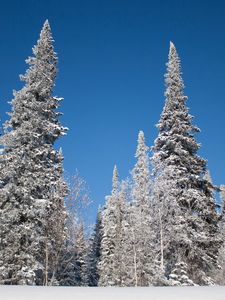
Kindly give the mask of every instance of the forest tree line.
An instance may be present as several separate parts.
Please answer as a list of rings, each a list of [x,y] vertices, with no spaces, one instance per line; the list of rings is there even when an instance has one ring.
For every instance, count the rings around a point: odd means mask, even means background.
[[[54,145],[58,138],[66,134],[68,128],[62,126],[59,120],[61,113],[57,110],[62,99],[52,95],[57,73],[57,56],[54,51],[52,33],[47,20],[43,27],[36,45],[33,49],[33,55],[25,61],[30,66],[21,78],[25,83],[22,89],[14,92],[9,119],[4,124],[0,142],[1,146],[0,161],[0,284],[88,286],[99,286],[204,285],[225,284],[225,265],[224,216],[225,190],[224,186],[215,186],[211,179],[206,160],[198,155],[199,145],[194,137],[201,130],[191,122],[193,118],[189,113],[186,103],[179,56],[173,43],[171,41],[165,79],[165,104],[157,125],[158,135],[151,147],[146,145],[143,131],[139,132],[135,156],[136,162],[127,179],[120,180],[117,165],[113,169],[112,192],[106,199],[105,205],[99,209],[93,232],[87,236],[82,218],[79,213],[89,201],[84,181],[77,173],[69,183],[64,177],[62,149],[55,149]],[[219,191],[221,200],[218,204],[215,195]]]

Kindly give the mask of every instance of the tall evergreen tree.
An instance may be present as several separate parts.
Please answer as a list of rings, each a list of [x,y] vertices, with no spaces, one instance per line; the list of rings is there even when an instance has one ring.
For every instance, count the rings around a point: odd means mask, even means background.
[[[152,230],[151,221],[151,205],[150,201],[151,191],[151,182],[148,149],[145,143],[144,133],[141,130],[138,135],[138,143],[135,156],[137,161],[132,172],[132,199],[133,201],[131,219],[132,222],[131,227],[132,233],[134,239],[133,241],[135,252],[135,286],[147,286],[152,285],[155,280],[155,276],[158,271],[155,264],[155,260],[154,243],[155,235]]]
[[[122,230],[123,208],[123,203],[121,203],[119,195],[119,183],[117,167],[115,166],[113,171],[112,190],[112,194],[107,197],[106,207],[103,211],[102,223],[102,227],[103,233],[101,247],[101,257],[100,261],[98,265],[99,273],[99,286],[122,286],[122,272],[121,268],[122,260]]]
[[[9,114],[10,120],[5,123],[6,132],[1,138],[1,142],[4,147],[3,159],[4,163],[4,171],[3,182],[0,192],[0,230],[1,234],[0,249],[0,282],[7,284],[48,284],[52,281],[57,268],[58,258],[65,239],[66,233],[64,228],[66,215],[64,205],[64,199],[67,189],[62,177],[62,153],[53,148],[54,143],[58,138],[66,133],[66,129],[59,122],[60,113],[56,111],[62,98],[53,97],[52,92],[57,72],[57,57],[53,47],[53,39],[48,21],[46,21],[40,34],[40,38],[33,50],[34,57],[29,57],[26,61],[30,67],[21,78],[26,83],[20,91],[14,92],[12,103],[12,110]]]
[[[151,186],[150,175],[150,169],[148,152],[148,148],[145,143],[145,139],[143,131],[140,131],[138,135],[138,143],[136,152],[135,157],[137,161],[132,171],[133,187],[132,192],[134,201],[137,205],[142,207],[142,211],[145,207],[149,207],[150,199]]]
[[[129,215],[130,217],[129,204],[130,193],[129,186],[129,180],[122,180],[119,187],[118,198],[117,229],[117,239],[116,258],[118,262],[117,269],[117,279],[118,277],[117,285],[122,286],[133,286],[134,280],[134,259],[132,245],[133,240],[130,235],[130,226],[129,219],[130,221]]]
[[[203,178],[206,168],[206,161],[197,155],[197,152],[200,147],[193,135],[200,130],[192,124],[192,117],[189,113],[186,104],[187,97],[183,93],[184,86],[181,74],[180,60],[174,45],[170,42],[169,60],[167,66],[167,73],[165,77],[166,89],[165,95],[166,99],[165,105],[158,124],[159,134],[156,140],[153,149],[154,153],[153,158],[153,162],[155,175],[158,181],[161,172],[167,176],[163,179],[174,187],[170,190],[170,195],[178,202],[183,217],[179,220],[186,223],[186,237],[181,240],[176,245],[177,252],[181,258],[182,262],[187,264],[187,274],[192,281],[197,284],[209,284],[213,282],[210,276],[212,270],[217,267],[217,260],[218,248],[221,242],[218,236],[217,214],[215,208],[215,202],[212,196],[212,192]],[[178,259],[178,257],[171,265],[168,261],[167,275],[173,270]],[[163,191],[160,195],[161,199],[168,196]]]

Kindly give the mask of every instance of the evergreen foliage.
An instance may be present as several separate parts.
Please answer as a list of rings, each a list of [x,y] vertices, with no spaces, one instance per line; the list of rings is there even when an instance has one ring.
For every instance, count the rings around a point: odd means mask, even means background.
[[[113,172],[112,189],[112,193],[110,197],[108,195],[105,209],[103,210],[102,223],[102,229],[103,231],[101,247],[101,259],[98,266],[99,270],[99,286],[122,286],[122,277],[123,277],[121,268],[122,264],[122,225],[124,204],[119,196],[119,183],[117,167],[115,165]]]
[[[54,51],[52,33],[47,20],[41,31],[39,39],[33,49],[33,56],[25,60],[29,67],[25,74],[20,77],[24,84],[22,89],[14,92],[14,97],[11,103],[12,108],[0,139],[0,284],[17,285],[109,286],[148,286],[155,285],[176,286],[225,284],[225,186],[216,187],[213,183],[205,160],[198,155],[199,145],[194,136],[201,130],[192,123],[193,119],[186,105],[187,98],[184,94],[184,87],[179,56],[173,43],[170,43],[169,56],[165,78],[165,104],[157,126],[159,132],[152,148],[153,156],[149,158],[149,148],[145,143],[144,131],[139,132],[135,156],[136,162],[128,179],[120,182],[116,165],[113,171],[111,195],[106,197],[106,205],[99,209],[94,231],[88,240],[85,228],[84,213],[90,200],[84,179],[77,174],[72,178],[70,192],[63,178],[63,157],[61,149],[55,150],[54,145],[58,138],[66,134],[67,129],[61,125],[59,118],[61,114],[58,110],[61,98],[52,96],[57,72],[57,56]],[[217,204],[215,198],[215,191],[220,191],[221,205]],[[64,202],[67,195],[67,213]]]
[[[151,190],[152,186],[150,176],[150,170],[149,161],[148,148],[145,144],[145,139],[144,134],[141,130],[138,135],[138,143],[135,156],[137,161],[132,172],[132,197],[133,203],[132,207],[130,228],[132,232],[131,235],[133,237],[135,272],[135,286],[147,286],[152,285],[155,280],[155,274],[157,270],[155,263],[155,247],[154,242],[155,234],[152,229],[151,210],[151,205],[150,201],[151,197]]]
[[[210,284],[214,281],[210,277],[211,271],[217,267],[217,261],[218,249],[221,242],[218,236],[218,219],[215,208],[216,206],[211,191],[207,182],[203,177],[206,170],[206,161],[196,154],[199,147],[193,135],[200,130],[192,124],[192,117],[189,113],[186,104],[187,97],[183,93],[184,85],[181,75],[180,60],[174,45],[170,43],[169,60],[167,66],[167,73],[165,76],[166,90],[165,94],[166,100],[165,105],[158,124],[159,134],[155,141],[153,161],[155,176],[159,178],[161,171],[164,175],[164,182],[171,182],[173,188],[170,192],[179,205],[181,212],[180,222],[185,224],[185,235],[176,246],[176,250],[182,258],[183,262],[187,264],[187,275],[197,284]],[[167,274],[171,272],[175,265],[176,261],[172,263],[168,262],[168,267]],[[167,198],[166,193],[162,191],[160,198]]]
[[[29,57],[26,61],[30,67],[21,79],[26,83],[20,91],[14,92],[14,98],[11,103],[13,111],[9,113],[10,119],[5,124],[5,133],[1,138],[1,143],[4,147],[2,158],[4,166],[3,177],[0,193],[0,229],[1,233],[0,254],[1,259],[0,264],[0,281],[7,284],[49,284],[57,268],[58,257],[66,236],[64,225],[66,216],[64,205],[64,198],[67,192],[67,188],[62,178],[62,164],[63,158],[61,152],[54,149],[53,144],[58,138],[66,133],[66,129],[59,122],[60,113],[56,111],[62,98],[53,97],[52,92],[57,71],[57,57],[54,51],[52,35],[48,21],[46,21],[41,32],[37,45],[33,48],[34,57]]]

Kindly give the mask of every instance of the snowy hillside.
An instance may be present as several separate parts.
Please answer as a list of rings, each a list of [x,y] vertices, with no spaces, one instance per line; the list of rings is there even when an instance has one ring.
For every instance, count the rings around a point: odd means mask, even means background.
[[[194,300],[225,300],[225,287],[161,287],[139,288],[93,288],[71,287],[52,287],[18,286],[0,286],[0,299],[3,300],[24,300],[29,299],[34,300],[38,299],[45,300],[57,300],[61,299],[70,300],[107,300],[115,299],[118,300],[146,300]]]

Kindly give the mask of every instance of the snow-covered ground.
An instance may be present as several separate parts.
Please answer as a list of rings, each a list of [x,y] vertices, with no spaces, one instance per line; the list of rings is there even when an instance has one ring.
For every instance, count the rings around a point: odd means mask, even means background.
[[[225,287],[161,287],[139,288],[93,288],[71,287],[41,287],[19,286],[0,286],[0,300],[24,300],[28,299],[33,300],[52,300],[50,299],[59,300],[106,300],[171,300],[225,300]]]

